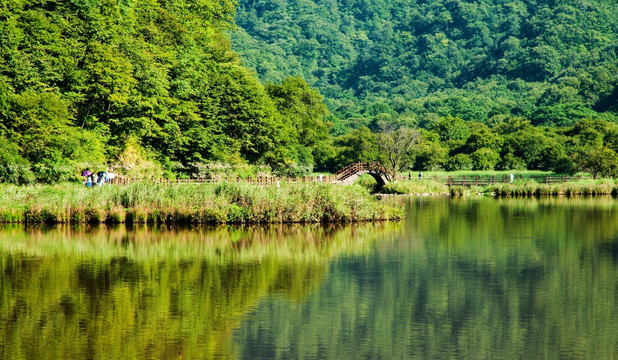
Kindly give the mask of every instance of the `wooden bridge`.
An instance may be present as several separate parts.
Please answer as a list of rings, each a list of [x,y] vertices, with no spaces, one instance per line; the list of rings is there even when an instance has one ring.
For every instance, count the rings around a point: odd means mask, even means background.
[[[335,180],[332,182],[337,182],[346,185],[353,184],[358,177],[364,174],[370,174],[375,180],[380,188],[389,182],[386,171],[380,163],[369,163],[357,162],[359,163],[354,163],[347,166],[335,173]]]
[[[379,187],[383,186],[389,182],[387,174],[384,168],[378,163],[367,163],[359,162],[348,165],[332,175],[304,177],[297,177],[293,178],[289,177],[284,178],[271,176],[251,178],[229,177],[205,178],[169,179],[150,179],[151,182],[166,184],[197,184],[227,182],[245,183],[268,186],[283,182],[302,183],[316,182],[331,183],[336,183],[344,185],[348,185],[353,184],[358,177],[364,174],[369,174],[375,179]],[[145,180],[140,180],[121,177],[116,177],[109,182],[112,184],[123,185]]]
[[[283,182],[302,183],[316,182],[335,183],[346,185],[353,184],[358,177],[364,174],[370,174],[376,181],[379,188],[390,182],[386,171],[380,163],[370,163],[358,162],[346,166],[334,174],[330,175],[289,178],[272,177],[274,176],[250,178],[228,177],[176,179],[155,179],[149,180],[156,183],[175,184],[194,184],[228,182],[246,183],[265,186],[276,185]],[[446,176],[427,176],[420,179],[410,174],[409,176],[398,176],[396,180],[431,181],[439,182],[451,186],[485,186],[511,182],[509,175],[504,174],[498,175]],[[538,183],[548,184],[592,179],[592,176],[569,176],[529,174],[525,175],[515,175],[513,180],[532,180]],[[121,185],[144,180],[138,180],[121,177],[117,177],[110,182]]]

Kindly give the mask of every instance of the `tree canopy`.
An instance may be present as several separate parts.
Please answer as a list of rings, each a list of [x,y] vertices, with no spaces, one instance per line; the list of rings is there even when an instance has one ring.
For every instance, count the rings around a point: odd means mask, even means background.
[[[451,115],[467,121],[492,122],[505,115],[527,117],[533,125],[568,126],[583,118],[600,118],[615,121],[618,117],[618,3],[612,0],[516,0],[507,2],[499,0],[376,0],[370,1],[348,0],[282,0],[276,1],[240,0],[236,18],[239,30],[232,32],[233,45],[249,67],[254,68],[264,81],[279,81],[289,75],[302,77],[322,91],[333,114],[354,125],[367,116],[367,109],[377,102],[384,103],[398,115],[412,114],[426,122]]]
[[[293,97],[271,97],[274,85],[266,89],[251,72],[241,65],[224,32],[232,27],[236,3],[232,1],[168,0],[157,1],[81,0],[64,1],[42,0],[16,0],[0,4],[0,140],[10,142],[11,146],[3,147],[3,164],[23,164],[29,173],[37,163],[60,169],[116,161],[123,155],[136,149],[142,160],[179,168],[195,162],[262,163],[284,171],[301,162],[299,152],[287,150],[311,145],[290,134],[293,125],[307,132],[313,131],[313,122],[321,122],[325,109],[320,108],[322,98],[301,79],[294,79],[294,86],[299,89]],[[287,109],[294,108],[302,91],[314,97],[312,105],[316,110],[297,124]],[[43,174],[30,174],[44,181]]]
[[[391,168],[395,170],[539,169],[567,173],[583,170],[600,175],[618,175],[618,166],[607,161],[618,151],[618,6],[614,0],[516,0],[509,2],[494,0],[311,0],[241,1],[166,0],[13,0],[0,3],[0,182],[24,183],[65,181],[77,177],[81,169],[114,166],[130,177],[189,176],[215,163],[270,169],[278,174],[305,175],[315,171],[334,171],[353,161],[387,161],[385,126],[415,137]]]

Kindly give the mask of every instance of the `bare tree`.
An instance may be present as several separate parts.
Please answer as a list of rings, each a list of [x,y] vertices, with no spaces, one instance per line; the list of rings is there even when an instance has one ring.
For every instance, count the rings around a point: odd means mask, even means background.
[[[381,132],[377,134],[377,140],[380,150],[384,152],[387,163],[383,164],[387,172],[387,176],[390,181],[396,181],[397,174],[408,162],[410,153],[418,142],[420,138],[419,130],[393,124],[380,123]]]

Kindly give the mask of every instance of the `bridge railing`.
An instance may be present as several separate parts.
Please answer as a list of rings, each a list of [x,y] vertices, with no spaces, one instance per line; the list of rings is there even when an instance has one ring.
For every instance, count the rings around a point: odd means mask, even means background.
[[[110,183],[123,185],[138,182],[148,181],[156,183],[167,184],[197,184],[227,182],[245,183],[266,186],[286,182],[300,183],[319,182],[331,182],[342,181],[360,172],[374,172],[381,175],[387,175],[386,171],[382,165],[377,162],[372,163],[358,162],[346,166],[334,174],[321,176],[289,177],[276,177],[272,176],[251,178],[229,177],[176,179],[172,180],[166,179],[160,179],[142,180],[119,177],[112,179]],[[431,180],[453,186],[484,186],[503,183],[509,183],[511,180],[509,175],[503,174],[498,175],[444,176],[425,176],[421,180]],[[514,181],[525,180],[533,180],[539,183],[544,183],[548,184],[584,180],[594,178],[591,176],[573,176],[525,174],[527,175],[514,175]],[[397,177],[398,180],[417,180],[410,172],[407,178],[404,174]]]
[[[298,183],[303,183],[320,182],[320,178],[316,176],[308,176],[306,177],[266,177],[246,178],[232,177],[210,178],[198,178],[176,179],[151,179],[147,180],[141,179],[124,178],[118,177],[111,180],[109,184],[120,185],[126,185],[134,183],[139,183],[148,182],[160,184],[185,184],[189,185],[208,184],[213,184],[225,182],[230,183],[243,183],[255,185],[261,185],[265,186],[276,185],[278,181],[280,184],[285,182]],[[321,182],[332,182],[336,180],[335,175],[324,175]]]
[[[449,185],[450,186],[484,186],[496,184],[510,183],[511,181],[509,175],[479,175],[463,176],[425,176],[419,180],[431,180]],[[528,181],[532,180],[538,183],[550,184],[594,179],[592,176],[580,175],[576,176],[556,175],[540,175],[532,174],[530,175],[514,175],[514,181]],[[408,177],[402,176],[397,177],[400,180],[411,180],[416,178],[409,175]]]
[[[357,163],[353,163],[348,165],[334,174],[336,180],[344,180],[349,177],[360,172],[364,172],[367,171],[381,173],[386,173],[385,169],[384,169],[380,163],[376,162],[372,163],[359,162]]]
[[[173,179],[152,179],[148,180],[140,179],[134,179],[122,177],[116,177],[110,181],[111,184],[122,185],[126,185],[132,183],[145,181],[163,184],[198,184],[226,182],[239,183],[246,183],[260,185],[274,185],[285,182],[301,183],[318,182],[330,182],[341,181],[351,176],[360,172],[375,172],[379,174],[387,173],[380,163],[369,163],[359,162],[350,164],[346,166],[334,174],[321,176],[289,177],[276,177],[272,176],[264,177],[247,178],[233,177],[201,178]]]

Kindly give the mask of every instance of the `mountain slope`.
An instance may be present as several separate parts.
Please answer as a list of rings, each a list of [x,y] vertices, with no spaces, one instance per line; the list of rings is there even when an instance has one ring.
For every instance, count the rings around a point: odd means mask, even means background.
[[[528,117],[535,125],[567,126],[582,118],[597,117],[615,120],[618,107],[618,4],[612,0],[542,0],[522,1],[484,0],[474,1],[452,0],[281,0],[275,1],[241,0],[235,19],[240,29],[232,33],[232,44],[248,66],[255,69],[263,81],[278,81],[288,75],[301,75],[324,94],[331,110],[338,116],[352,122],[367,118],[368,107],[377,102],[385,104],[397,114],[411,114],[419,121],[449,115],[490,123],[507,114]]]

